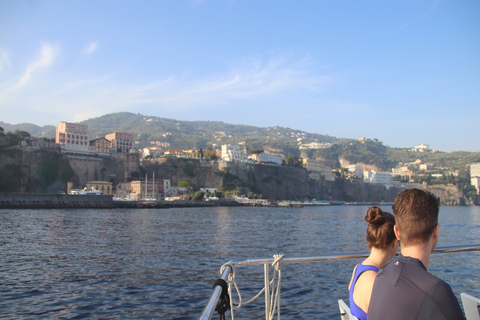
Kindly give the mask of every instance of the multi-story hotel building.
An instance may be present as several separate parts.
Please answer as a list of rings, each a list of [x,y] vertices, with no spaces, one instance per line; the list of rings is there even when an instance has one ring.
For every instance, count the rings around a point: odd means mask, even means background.
[[[319,176],[324,176],[325,180],[328,181],[335,181],[335,176],[333,172],[332,173],[332,169],[326,166],[322,165],[320,161],[316,161],[311,159],[303,158],[302,157],[302,162],[303,166],[308,170],[309,176],[313,179],[318,179],[321,177]]]
[[[90,145],[94,147],[96,153],[103,154],[110,154],[110,145],[111,145],[110,141],[105,138],[98,138],[91,141],[90,140]]]
[[[480,193],[480,162],[476,163],[470,164],[470,169],[471,185],[472,185],[477,189],[477,193]]]
[[[226,145],[222,145],[221,149],[222,151],[221,156],[222,160],[228,161],[230,162],[235,161],[246,162],[247,160],[247,154],[238,146]]]
[[[77,152],[82,153],[86,153],[91,151],[88,136],[88,126],[76,123],[60,122],[56,127],[56,133],[55,142],[60,145],[62,152],[69,152],[73,153]]]
[[[110,147],[114,149],[118,153],[129,153],[130,151],[133,147],[133,136],[134,135],[126,133],[116,132],[115,133],[111,133],[106,135],[105,138],[111,142],[111,143]]]

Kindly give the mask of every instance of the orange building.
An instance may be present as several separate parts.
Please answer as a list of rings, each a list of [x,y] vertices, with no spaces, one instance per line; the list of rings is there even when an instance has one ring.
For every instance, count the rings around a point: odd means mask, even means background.
[[[117,151],[119,153],[129,153],[130,149],[134,148],[133,147],[133,136],[134,135],[126,133],[116,132],[115,133],[111,133],[106,135],[105,138],[111,142],[111,143],[110,147]]]
[[[91,151],[88,136],[88,126],[75,123],[60,122],[56,127],[56,133],[55,142],[60,145],[62,152],[81,153],[86,153]]]

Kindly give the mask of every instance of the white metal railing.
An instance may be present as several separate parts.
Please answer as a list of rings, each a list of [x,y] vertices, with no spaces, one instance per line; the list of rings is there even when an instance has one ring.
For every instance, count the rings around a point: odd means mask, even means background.
[[[273,314],[269,312],[272,300],[270,289],[270,265],[276,264],[279,268],[281,264],[292,263],[297,263],[316,262],[338,260],[359,259],[368,257],[369,252],[358,252],[339,255],[327,255],[300,257],[292,257],[288,258],[281,256],[281,260],[277,255],[272,258],[244,259],[240,259],[232,260],[224,264],[220,270],[220,278],[229,284],[229,291],[231,291],[232,282],[230,278],[234,272],[234,268],[238,266],[257,265],[264,265],[264,290],[265,297],[266,319],[269,320],[273,318]],[[198,320],[210,320],[213,316],[222,292],[221,285],[216,285],[202,313]],[[433,252],[434,254],[441,253],[467,252],[470,251],[480,251],[480,244],[474,244],[472,245],[467,245],[445,246],[436,248]],[[278,304],[277,306],[278,318],[280,320],[280,309]],[[280,290],[280,282],[276,290]]]

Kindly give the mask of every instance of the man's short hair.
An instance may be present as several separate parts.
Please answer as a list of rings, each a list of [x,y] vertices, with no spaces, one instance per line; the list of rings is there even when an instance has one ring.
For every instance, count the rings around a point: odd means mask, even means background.
[[[401,237],[401,245],[408,246],[427,242],[431,236],[435,227],[438,223],[439,203],[439,199],[434,195],[426,190],[414,189],[408,189],[398,194],[395,199],[392,207],[397,227]]]

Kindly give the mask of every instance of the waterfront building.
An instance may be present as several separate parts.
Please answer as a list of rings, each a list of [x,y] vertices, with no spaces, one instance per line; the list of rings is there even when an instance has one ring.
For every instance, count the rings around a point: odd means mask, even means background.
[[[147,156],[151,156],[152,158],[156,158],[164,154],[165,152],[161,147],[157,146],[151,146],[153,147],[148,147],[141,149],[142,158],[146,158]]]
[[[116,193],[117,197],[122,198],[133,198],[138,200],[151,199],[156,199],[158,200],[164,196],[168,196],[171,191],[171,179],[152,179],[148,178],[145,180],[140,180],[127,182],[123,182],[118,184]]]
[[[111,143],[108,139],[104,138],[98,138],[90,141],[90,145],[94,147],[95,153],[100,154],[110,155],[111,148],[110,147]]]
[[[324,177],[326,181],[335,181],[335,176],[331,168],[328,167],[323,165],[320,161],[312,160],[313,159],[302,158],[302,163],[303,165],[307,170],[311,179],[319,179],[319,175],[323,176]]]
[[[348,171],[348,172],[353,174],[354,176],[358,178],[362,178],[363,176],[363,168],[359,165],[355,164],[351,164],[346,167],[346,168]]]
[[[373,171],[365,171],[363,176],[364,180],[364,182],[371,183],[383,184],[384,185],[388,188],[392,187],[394,185],[391,174],[387,172],[384,172],[372,170]]]
[[[263,152],[259,154],[252,154],[248,155],[248,159],[264,164],[272,164],[280,166],[282,163],[283,159],[281,156],[271,155],[267,153]]]
[[[28,145],[35,149],[55,149],[59,147],[59,145],[53,141],[53,139],[33,137],[29,137],[28,139],[27,137],[28,143]]]
[[[480,193],[480,162],[476,163],[470,164],[470,173],[471,185],[472,185],[477,189],[477,193]]]
[[[105,135],[105,138],[110,141],[111,145],[109,146],[117,153],[129,153],[130,151],[133,147],[133,135],[128,133],[116,132]]]
[[[221,156],[222,160],[228,161],[230,162],[234,161],[245,162],[247,161],[247,155],[243,150],[243,149],[238,146],[234,146],[227,144],[226,145],[222,145],[222,152]]]
[[[113,184],[112,182],[104,181],[87,181],[86,186],[87,190],[96,190],[101,191],[103,195],[113,195]]]
[[[71,153],[89,153],[93,151],[93,146],[91,149],[88,137],[88,126],[75,123],[70,123],[61,121],[56,127],[56,131],[55,142],[60,145],[62,152]]]

